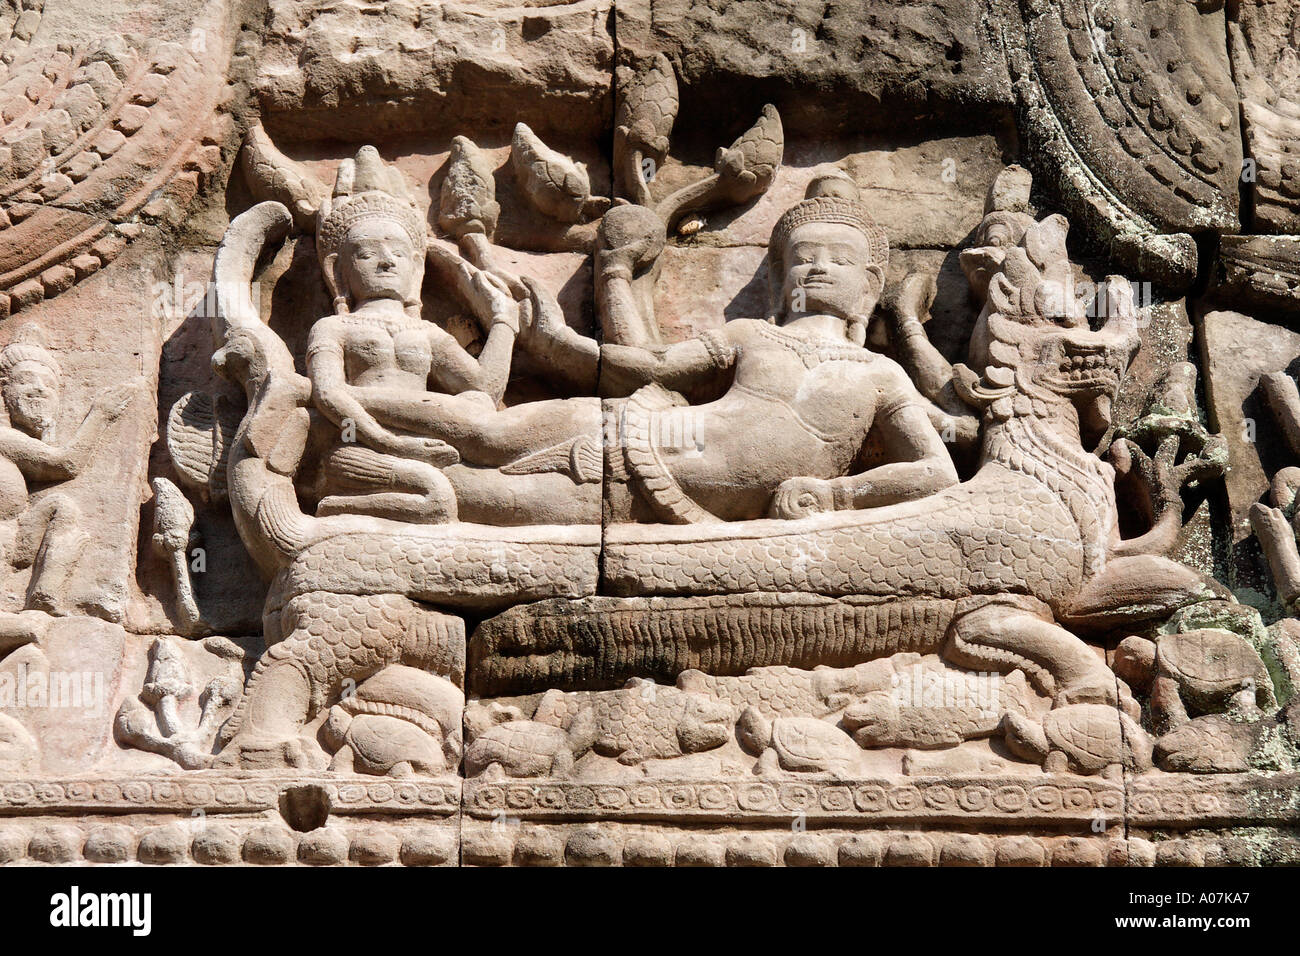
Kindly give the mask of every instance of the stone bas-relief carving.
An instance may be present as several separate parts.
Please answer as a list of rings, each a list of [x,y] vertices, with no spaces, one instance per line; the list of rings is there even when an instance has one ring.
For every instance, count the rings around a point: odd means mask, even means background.
[[[255,24],[206,6],[195,24],[214,33],[211,52],[171,66],[149,41],[84,47],[40,34],[48,16],[16,21],[13,78],[30,61],[53,88],[24,95],[55,177],[1,198],[12,228],[64,208],[87,214],[117,242],[78,266],[95,236],[28,238],[0,285],[21,315],[0,326],[0,496],[5,547],[0,630],[0,860],[34,862],[368,865],[1124,865],[1286,862],[1299,858],[1288,794],[1300,772],[1300,561],[1295,520],[1300,423],[1285,277],[1296,273],[1286,145],[1291,24],[1250,5],[1160,3],[995,10],[1000,46],[942,2],[908,13],[875,3],[856,27],[831,16],[817,61],[752,56],[762,3],[726,10],[720,28],[695,39],[639,3],[493,10],[442,5],[436,57],[413,62],[433,20],[415,9],[279,3]],[[103,323],[106,339],[144,363],[115,380],[82,347],[97,281],[146,316],[137,270],[181,289],[197,267],[204,291],[145,319],[139,348],[118,320]],[[111,522],[103,496],[141,505],[126,589],[107,589],[84,553]],[[120,196],[60,205],[61,174],[88,193],[153,163],[151,206]],[[194,96],[206,69],[229,89],[170,140],[150,116]],[[11,178],[36,176],[27,132],[0,144]],[[1235,170],[1253,150],[1260,173],[1245,204]],[[116,436],[157,423],[152,452]],[[908,45],[941,51],[943,71],[923,69]],[[83,693],[76,710],[49,705],[61,686]]]

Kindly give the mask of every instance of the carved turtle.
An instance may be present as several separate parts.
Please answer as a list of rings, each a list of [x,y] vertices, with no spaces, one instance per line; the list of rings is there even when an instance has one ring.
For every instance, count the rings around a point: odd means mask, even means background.
[[[464,763],[467,776],[508,777],[563,777],[570,774],[575,760],[590,750],[595,736],[593,723],[589,716],[581,715],[567,729],[533,720],[511,720],[489,728],[478,735],[466,750]]]
[[[1199,629],[1179,634],[1162,635],[1153,642],[1136,636],[1125,638],[1115,650],[1115,672],[1137,690],[1150,692],[1153,716],[1158,725],[1174,728],[1188,721],[1190,711],[1199,715],[1231,708],[1248,716],[1277,707],[1270,675],[1255,648],[1246,640],[1233,632],[1217,629]]]
[[[416,773],[437,774],[458,763],[461,749],[461,715],[464,699],[461,689],[445,678],[405,665],[391,665],[370,678],[332,708],[322,730],[322,742],[336,752],[330,769],[406,777]]]
[[[737,738],[744,750],[759,757],[756,772],[769,773],[779,769],[794,772],[826,772],[841,776],[850,776],[859,769],[861,751],[846,733],[830,722],[808,717],[765,717],[754,705],[745,709],[737,724]]]
[[[330,766],[331,770],[403,777],[419,774],[435,775],[446,770],[447,765],[441,744],[418,726],[400,718],[377,714],[363,714],[353,717],[336,706],[331,711],[325,731],[328,737],[338,741],[338,749]]]
[[[1041,725],[1020,713],[1009,711],[1003,716],[1003,728],[1008,748],[1022,758],[1042,763],[1047,772],[1062,772],[1068,769],[1080,773],[1091,774],[1123,767],[1138,772],[1150,769],[1152,760],[1152,746],[1149,736],[1132,718],[1115,707],[1101,704],[1074,704],[1057,708],[1047,714]]]

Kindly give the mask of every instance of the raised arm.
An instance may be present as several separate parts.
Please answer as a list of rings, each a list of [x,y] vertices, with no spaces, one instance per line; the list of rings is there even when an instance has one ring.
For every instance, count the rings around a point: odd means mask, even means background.
[[[913,272],[903,280],[892,310],[892,340],[899,362],[911,373],[919,392],[942,407],[941,396],[952,381],[953,371],[952,366],[928,339],[921,316],[928,313],[936,291],[934,277]]]
[[[100,394],[70,440],[62,446],[57,446],[11,427],[0,427],[0,455],[12,461],[29,480],[40,482],[63,481],[76,477],[85,466],[104,436],[104,428],[118,420],[139,391],[134,384],[112,387]]]
[[[487,393],[495,403],[500,402],[508,383],[517,328],[516,313],[512,310],[491,325],[484,346],[476,360],[449,333],[432,324],[429,331],[433,358],[432,375],[441,390],[454,394],[472,390]]]

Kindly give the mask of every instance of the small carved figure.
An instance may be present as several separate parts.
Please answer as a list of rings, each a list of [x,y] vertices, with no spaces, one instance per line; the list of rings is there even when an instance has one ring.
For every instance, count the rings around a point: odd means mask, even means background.
[[[1041,724],[1016,712],[1007,712],[1002,721],[1008,747],[1017,755],[1042,764],[1046,772],[1057,773],[1067,770],[1088,774],[1103,772],[1115,774],[1122,768],[1137,772],[1150,769],[1152,761],[1152,741],[1131,716],[1112,706],[1099,704],[1080,704],[1050,711]]]
[[[332,708],[321,732],[325,743],[335,753],[329,769],[400,777],[443,773],[459,764],[461,748],[461,722],[465,696],[451,681],[415,668],[395,663],[369,678]]]
[[[1300,467],[1288,466],[1278,470],[1271,480],[1268,498],[1270,503],[1257,502],[1251,508],[1250,521],[1267,559],[1278,594],[1286,608],[1293,613],[1300,609],[1300,548],[1297,543],[1297,536],[1300,532],[1300,519],[1297,515],[1297,493],[1300,489]],[[1265,399],[1273,413],[1287,445],[1294,456],[1300,457],[1300,393],[1295,380],[1284,371],[1263,375],[1260,383]]]
[[[241,693],[241,680],[233,674],[215,677],[208,681],[199,696],[200,715],[197,722],[188,725],[181,715],[180,706],[193,696],[196,690],[183,656],[177,646],[169,638],[157,638],[151,647],[145,682],[138,697],[124,700],[117,713],[114,723],[114,734],[120,744],[167,757],[186,769],[201,769],[212,762],[212,748],[220,723]],[[204,648],[229,662],[242,662],[243,650],[226,638],[210,637],[203,642]]]
[[[46,493],[29,504],[29,484],[46,485],[70,480],[80,474],[101,441],[106,427],[121,416],[135,393],[131,386],[112,388],[99,396],[68,442],[59,443],[54,432],[60,409],[62,373],[59,363],[45,345],[39,328],[31,324],[21,327],[0,353],[0,391],[8,421],[0,425],[0,521],[17,520],[10,557],[16,567],[33,567],[25,606],[59,615],[77,600],[69,591],[70,577],[84,537],[80,509],[70,496],[61,492]]]
[[[931,414],[936,426],[961,449],[973,449],[979,440],[979,408],[959,391],[963,367],[950,364],[928,338],[924,327],[937,290],[933,276],[913,272],[906,277],[887,310],[893,321],[890,338],[902,365],[907,369],[923,395],[932,403]],[[1029,210],[1031,175],[1022,167],[1014,165],[1004,168],[991,186],[985,203],[985,215],[975,231],[972,246],[961,251],[959,259],[972,295],[981,308],[986,310],[990,280],[1004,268],[1007,251],[1020,245],[1036,222]],[[1045,222],[1049,226],[1065,222],[1062,216]],[[1064,258],[1064,247],[1052,250],[1059,260]],[[1035,262],[1041,267],[1046,263],[1041,254]],[[977,335],[972,336],[972,348],[977,347]]]
[[[488,779],[503,777],[568,777],[572,772],[575,760],[589,752],[594,742],[594,723],[586,719],[576,721],[567,729],[533,720],[520,719],[507,721],[486,729],[472,740],[466,750],[464,764],[466,777],[482,776]]]
[[[1150,694],[1153,722],[1158,730],[1173,729],[1187,722],[1189,718],[1229,708],[1238,719],[1246,719],[1277,706],[1272,680],[1258,652],[1243,638],[1229,631],[1210,629],[1199,629],[1183,633],[1162,635],[1154,641],[1135,636],[1126,637],[1116,649],[1114,669],[1135,690]]]
[[[664,759],[711,750],[723,745],[731,736],[732,710],[727,704],[704,695],[633,678],[622,690],[567,694],[557,691],[546,693],[532,719],[567,729],[589,709],[595,729],[593,748],[599,755],[617,758],[620,763],[631,765],[650,759]]]
[[[750,707],[743,712],[736,727],[736,737],[745,751],[760,758],[754,772],[761,774],[770,774],[781,771],[804,773],[828,773],[838,777],[852,777],[861,765],[861,750],[845,732],[829,722],[809,717],[766,717],[756,708]]]
[[[842,719],[843,727],[852,733],[854,741],[861,747],[903,747],[919,749],[937,749],[955,746],[965,740],[992,736],[998,730],[1003,713],[1013,709],[1023,712],[1028,691],[1023,673],[1017,670],[1008,675],[995,700],[972,702],[968,704],[914,705],[900,702],[894,692],[876,691],[848,707]]]

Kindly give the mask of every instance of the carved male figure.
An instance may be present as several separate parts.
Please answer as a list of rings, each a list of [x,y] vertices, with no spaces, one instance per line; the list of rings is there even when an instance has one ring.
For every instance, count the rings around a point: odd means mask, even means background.
[[[81,514],[73,499],[60,492],[45,494],[29,509],[29,482],[40,485],[74,479],[88,461],[106,426],[119,417],[129,400],[129,393],[117,389],[95,404],[66,445],[55,442],[55,426],[59,411],[62,374],[58,361],[45,347],[38,327],[27,324],[0,353],[0,389],[8,422],[0,427],[0,516],[13,536],[10,557],[16,567],[33,566],[26,607],[55,613],[67,599],[66,587],[84,535],[78,527]]]
[[[806,198],[787,211],[773,230],[769,251],[776,303],[775,323],[744,319],[658,352],[635,346],[606,343],[601,349],[602,391],[608,395],[630,395],[620,414],[622,458],[610,464],[616,478],[626,474],[628,494],[620,495],[617,481],[611,483],[610,506],[614,520],[646,518],[677,523],[771,517],[796,518],[814,512],[868,508],[929,495],[957,482],[953,463],[908,375],[895,362],[864,347],[866,325],[883,288],[888,240],[857,200],[855,187],[845,176],[832,174],[813,181]],[[727,381],[732,383],[716,401],[690,406],[677,391]],[[863,469],[861,461],[873,443],[881,463]],[[605,253],[605,268],[618,269],[618,249]]]

